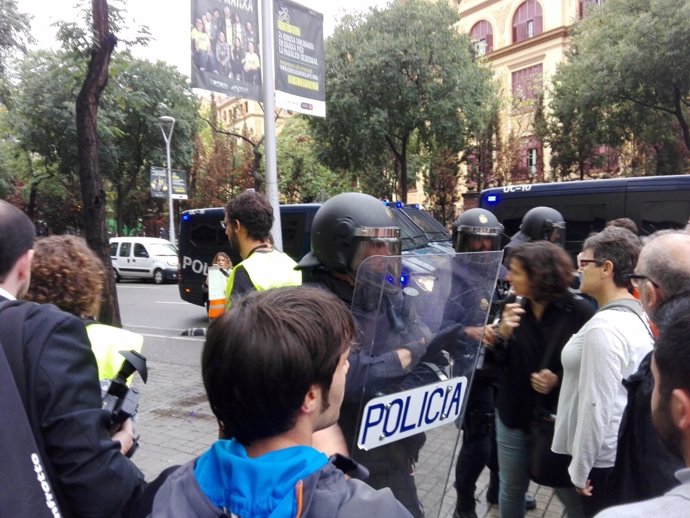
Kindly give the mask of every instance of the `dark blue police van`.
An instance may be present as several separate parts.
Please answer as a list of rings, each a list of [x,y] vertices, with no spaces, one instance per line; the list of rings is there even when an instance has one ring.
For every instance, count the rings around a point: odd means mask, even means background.
[[[665,176],[620,178],[537,184],[512,185],[487,189],[481,192],[479,206],[493,212],[505,228],[506,235],[511,236],[518,231],[522,217],[530,209],[537,206],[549,206],[559,211],[566,219],[566,249],[573,254],[580,252],[582,243],[591,233],[601,231],[609,220],[626,217],[631,219],[637,224],[640,234],[644,236],[663,229],[684,228],[690,217],[690,174]]]
[[[203,307],[207,301],[207,295],[203,289],[208,267],[216,253],[223,251],[231,257],[235,265],[242,259],[231,248],[221,222],[224,218],[224,209],[219,207],[184,211],[181,215],[178,242],[179,258],[178,281],[180,297],[186,301]],[[404,254],[445,253],[453,253],[450,235],[443,225],[417,206],[392,202],[388,203],[401,230],[402,250]],[[297,262],[310,250],[312,220],[321,204],[280,205],[281,228],[283,251]]]

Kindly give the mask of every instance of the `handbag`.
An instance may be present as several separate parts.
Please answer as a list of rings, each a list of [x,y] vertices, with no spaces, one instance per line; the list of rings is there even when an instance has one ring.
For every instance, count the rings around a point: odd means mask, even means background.
[[[570,455],[556,453],[551,450],[554,434],[556,416],[542,406],[543,396],[540,396],[534,410],[530,433],[530,456],[529,471],[530,477],[536,484],[552,487],[572,487],[568,468],[571,461]],[[545,352],[539,367],[540,371],[548,366],[557,344],[557,340],[551,340]]]
[[[571,459],[570,455],[554,453],[551,449],[554,435],[555,423],[555,416],[547,414],[541,407],[535,410],[535,418],[532,424],[530,436],[531,444],[529,473],[532,480],[538,484],[551,487],[572,487],[568,469]]]

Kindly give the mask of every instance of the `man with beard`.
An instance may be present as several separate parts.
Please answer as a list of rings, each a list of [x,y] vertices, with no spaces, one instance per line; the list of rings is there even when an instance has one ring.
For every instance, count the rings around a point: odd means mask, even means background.
[[[266,198],[253,190],[249,190],[229,202],[225,205],[225,218],[222,224],[231,245],[243,260],[230,271],[226,289],[226,310],[230,308],[237,298],[251,291],[260,291],[278,287],[302,285],[302,274],[294,269],[296,264],[288,255],[273,248],[270,233],[274,220],[273,210]]]
[[[651,365],[654,381],[654,387],[651,399],[652,420],[662,442],[671,453],[683,459],[685,467],[677,471],[674,476],[682,483],[659,497],[643,501],[611,508],[596,515],[601,518],[664,516],[669,518],[690,516],[690,349],[687,342],[690,335],[690,299],[687,295],[678,297],[670,301],[661,308],[657,315],[660,332],[653,355]]]
[[[650,406],[654,384],[651,365],[653,353],[649,353],[642,361],[637,371],[624,381],[628,394],[628,399],[619,430],[615,465],[608,481],[609,505],[617,505],[644,500],[662,495],[677,483],[673,473],[683,465],[681,459],[669,453],[661,444],[657,433],[651,423]],[[663,323],[666,305],[677,298],[687,296],[690,292],[690,234],[680,231],[662,231],[650,237],[641,251],[634,274],[630,276],[632,287],[638,290],[643,307],[653,324],[659,325]]]

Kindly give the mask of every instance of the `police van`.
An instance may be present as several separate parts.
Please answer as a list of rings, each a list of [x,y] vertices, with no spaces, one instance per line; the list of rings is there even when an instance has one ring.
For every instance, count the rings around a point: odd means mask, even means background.
[[[480,193],[479,207],[492,211],[504,226],[506,235],[511,236],[518,231],[522,218],[527,211],[536,206],[547,206],[558,210],[566,219],[566,249],[573,254],[580,252],[583,241],[593,232],[601,231],[609,220],[626,217],[636,222],[641,235],[648,235],[658,230],[685,227],[690,217],[690,175],[678,175],[607,179],[538,184],[512,185],[487,189]]]
[[[221,251],[227,253],[235,265],[242,260],[232,248],[221,224],[224,218],[224,209],[220,207],[188,210],[181,214],[179,238],[179,259],[178,284],[181,299],[196,305],[204,306],[207,302],[207,296],[203,288],[210,264],[215,254]],[[404,254],[427,254],[452,253],[453,249],[449,233],[443,225],[416,205],[405,205],[399,202],[387,203],[392,210],[397,224],[401,229],[402,250]],[[283,251],[297,262],[310,250],[312,221],[321,204],[313,204],[280,205]]]

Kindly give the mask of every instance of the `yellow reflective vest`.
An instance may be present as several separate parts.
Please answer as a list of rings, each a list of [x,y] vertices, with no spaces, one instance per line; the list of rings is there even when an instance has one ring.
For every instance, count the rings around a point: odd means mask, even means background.
[[[140,353],[143,345],[143,336],[137,333],[134,333],[127,330],[99,323],[87,323],[86,328],[94,355],[95,355],[98,367],[99,379],[114,379],[126,359],[118,352],[122,350],[134,350]],[[131,384],[131,376],[127,381]]]
[[[279,287],[298,286],[302,284],[302,272],[294,269],[297,263],[286,254],[275,249],[268,252],[255,252],[241,262],[232,269],[228,278],[226,290],[226,310],[230,309],[232,302],[232,293],[236,272],[239,267],[244,267],[252,283],[257,291],[261,291]]]

